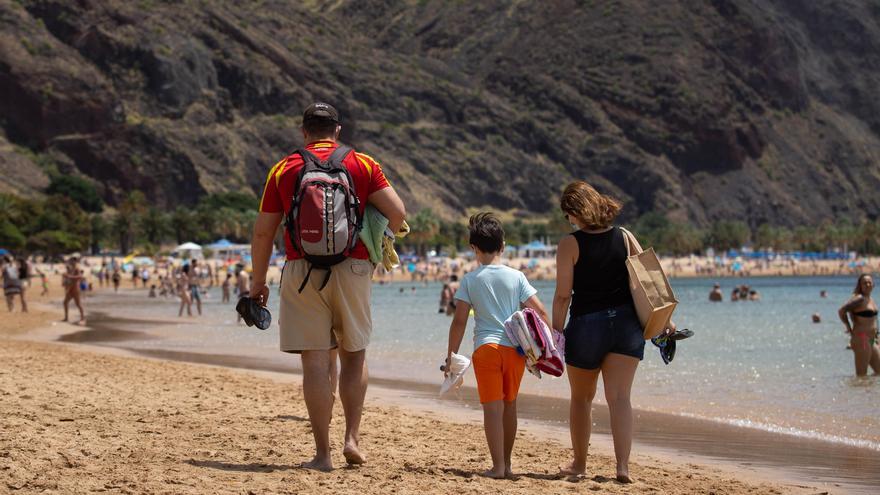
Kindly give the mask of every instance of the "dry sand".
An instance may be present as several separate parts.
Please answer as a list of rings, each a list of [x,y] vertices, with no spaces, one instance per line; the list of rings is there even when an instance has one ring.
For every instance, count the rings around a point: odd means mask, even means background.
[[[521,433],[513,455],[516,479],[495,481],[476,475],[488,467],[488,456],[481,425],[383,403],[368,396],[361,443],[370,457],[367,466],[346,469],[338,447],[333,459],[340,468],[328,474],[299,469],[299,463],[311,457],[312,441],[298,376],[273,377],[263,373],[106,354],[84,347],[8,339],[58,315],[44,308],[26,317],[17,313],[5,315],[0,332],[0,490],[15,493],[74,493],[97,492],[132,493],[480,493],[495,491],[514,494],[595,492],[606,493],[730,494],[761,493],[817,493],[808,487],[737,480],[738,475],[695,464],[669,464],[641,455],[631,469],[637,483],[628,486],[613,481],[614,461],[609,455],[591,455],[588,477],[564,479],[556,476],[556,467],[569,456],[565,445],[537,441],[530,433]],[[338,402],[331,435],[341,444],[343,423]]]

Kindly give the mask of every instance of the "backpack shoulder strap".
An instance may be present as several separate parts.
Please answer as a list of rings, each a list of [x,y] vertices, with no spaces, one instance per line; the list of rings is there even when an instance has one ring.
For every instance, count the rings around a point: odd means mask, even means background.
[[[293,153],[299,154],[302,158],[305,165],[310,162],[321,164],[320,160],[311,152],[305,148],[300,148]]]
[[[349,146],[341,145],[337,148],[336,148],[325,163],[326,164],[331,166],[337,165],[341,165],[344,160],[352,150]]]

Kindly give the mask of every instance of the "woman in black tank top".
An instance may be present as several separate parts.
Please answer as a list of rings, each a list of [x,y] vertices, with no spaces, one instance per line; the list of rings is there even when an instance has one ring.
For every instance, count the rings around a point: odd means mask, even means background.
[[[591,407],[600,373],[603,377],[605,395],[609,408],[617,465],[616,477],[620,482],[629,483],[628,463],[632,439],[632,411],[630,401],[630,391],[638,364],[643,356],[645,342],[628,287],[628,272],[626,267],[627,249],[622,230],[612,225],[621,208],[620,202],[598,192],[586,182],[578,181],[565,188],[561,201],[561,210],[577,230],[559,241],[557,257],[557,283],[552,315],[553,329],[564,332],[566,339],[565,355],[571,391],[570,424],[573,452],[572,463],[559,467],[564,474],[585,474],[591,422]],[[568,325],[565,320],[570,310]]]

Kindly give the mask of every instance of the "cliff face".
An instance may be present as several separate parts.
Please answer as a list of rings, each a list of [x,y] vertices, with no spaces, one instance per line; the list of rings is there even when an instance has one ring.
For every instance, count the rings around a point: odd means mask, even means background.
[[[32,163],[35,152],[63,172],[93,177],[106,201],[114,205],[128,189],[140,189],[159,205],[191,204],[203,193],[227,190],[260,191],[269,166],[300,144],[298,121],[301,110],[314,99],[325,99],[338,107],[344,119],[343,139],[380,160],[412,210],[428,205],[448,217],[482,205],[542,214],[554,211],[559,190],[569,179],[583,178],[624,200],[629,218],[655,209],[700,224],[729,218],[794,225],[844,216],[855,221],[880,214],[880,101],[872,94],[880,85],[880,5],[868,2],[819,0],[669,1],[660,8],[644,1],[499,1],[471,2],[370,0],[291,2],[216,2],[0,1],[0,111],[8,145],[0,140],[1,187],[26,193],[45,183],[45,173]]]

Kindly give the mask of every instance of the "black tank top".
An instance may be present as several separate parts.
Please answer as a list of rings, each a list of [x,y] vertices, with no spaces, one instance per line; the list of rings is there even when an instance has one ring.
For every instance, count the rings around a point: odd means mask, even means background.
[[[628,273],[625,263],[627,256],[626,245],[622,231],[615,227],[605,233],[591,234],[578,230],[572,234],[577,241],[579,253],[577,262],[574,266],[572,303],[569,311],[572,318],[585,314],[633,303],[628,284]]]

